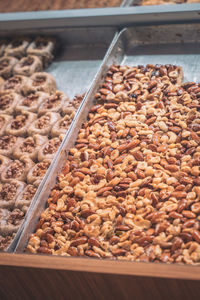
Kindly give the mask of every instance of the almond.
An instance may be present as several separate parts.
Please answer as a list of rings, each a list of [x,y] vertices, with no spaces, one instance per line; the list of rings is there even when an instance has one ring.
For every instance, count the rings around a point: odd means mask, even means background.
[[[91,257],[97,258],[101,258],[101,256],[97,253],[91,250],[87,250],[86,249],[85,254]]]
[[[112,249],[112,254],[115,256],[123,256],[128,252],[124,249],[114,249],[113,251]]]
[[[140,144],[140,140],[136,139],[134,140],[127,145],[127,149],[130,150],[136,147]]]
[[[200,242],[200,232],[196,230],[193,230],[192,235],[192,236],[196,242],[197,241],[199,244]]]
[[[191,133],[191,135],[192,139],[199,144],[200,144],[200,137],[197,135],[198,134],[193,131]]]
[[[176,172],[180,169],[179,168],[177,165],[167,164],[163,167],[166,169],[170,171],[171,172]]]
[[[124,225],[120,225],[116,226],[116,231],[127,231],[131,229],[127,226],[125,225]]]
[[[92,112],[92,113],[97,111],[100,107],[101,107],[103,106],[99,104],[97,105],[96,105],[92,107],[91,106],[90,112]]]
[[[156,117],[152,117],[146,120],[148,121],[144,122],[148,125],[150,125],[154,123],[156,121],[157,117],[155,116]]]
[[[171,196],[177,198],[177,199],[186,198],[187,194],[186,192],[182,191],[175,191],[171,193]]]
[[[100,191],[97,192],[97,196],[101,196],[104,192],[112,190],[112,187],[108,186],[109,187],[104,187],[98,190]]]
[[[183,210],[182,213],[183,216],[187,218],[192,218],[190,219],[196,218],[196,214],[188,210]]]
[[[79,245],[84,244],[86,243],[88,239],[87,238],[86,236],[81,236],[83,237],[79,237],[71,241],[71,242],[70,246],[73,247],[73,246],[76,247]]]
[[[139,161],[143,161],[144,159],[143,155],[141,151],[136,151],[132,153],[135,159]]]
[[[107,170],[106,177],[107,182],[108,181],[112,180],[112,179],[114,175],[113,171],[111,170]]]
[[[100,93],[104,95],[106,95],[110,94],[110,90],[103,88],[99,90]]]
[[[96,240],[98,239],[94,237],[90,237],[88,241],[88,243],[91,247],[92,246],[100,247],[100,244],[98,240]]]

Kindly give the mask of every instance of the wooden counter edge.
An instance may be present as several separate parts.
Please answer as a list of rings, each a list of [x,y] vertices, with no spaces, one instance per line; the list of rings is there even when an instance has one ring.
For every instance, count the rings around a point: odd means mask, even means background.
[[[128,275],[139,276],[155,277],[164,278],[185,279],[192,280],[200,280],[200,265],[195,266],[191,265],[187,265],[152,263],[144,263],[124,261],[91,259],[91,258],[66,257],[52,256],[40,255],[22,254],[0,253],[0,267],[3,266],[28,267],[31,268],[52,269],[85,272],[103,273],[110,274]]]

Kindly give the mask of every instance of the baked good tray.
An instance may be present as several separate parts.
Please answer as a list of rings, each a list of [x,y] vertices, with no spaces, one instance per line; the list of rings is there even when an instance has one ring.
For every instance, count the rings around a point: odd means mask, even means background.
[[[40,29],[40,35],[54,37],[56,40],[57,48],[53,62],[46,70],[47,73],[51,74],[56,78],[57,84],[57,88],[67,94],[71,100],[76,94],[83,94],[87,92],[100,66],[104,56],[112,40],[116,33],[115,28],[95,28],[91,27],[89,28],[79,28],[45,29]],[[21,224],[13,240],[7,250],[8,252],[12,252],[21,233],[25,221],[29,214],[32,215],[32,211],[35,201],[39,198],[40,191],[47,178],[45,175],[38,188],[24,219]],[[38,31],[30,30],[14,32],[9,32],[0,31],[0,38],[11,38],[12,35],[34,37],[38,35]]]
[[[61,146],[60,151],[56,156],[48,172],[45,183],[41,190],[31,214],[27,217],[24,228],[15,251],[20,254],[25,250],[29,237],[35,230],[41,212],[44,211],[48,197],[52,188],[56,185],[57,176],[60,172],[66,159],[66,155],[69,149],[73,147],[82,124],[87,120],[87,116],[91,107],[95,104],[95,95],[99,87],[104,80],[106,73],[110,65],[128,65],[130,66],[152,64],[169,64],[181,66],[184,74],[183,82],[191,81],[198,82],[199,73],[198,68],[200,57],[200,43],[199,34],[200,26],[196,24],[186,24],[182,25],[166,25],[143,27],[134,27],[122,30],[119,34],[113,41],[94,80],[90,90],[78,110],[76,117],[73,121],[65,138]],[[168,269],[171,267],[166,265]],[[196,268],[199,269],[198,265]]]

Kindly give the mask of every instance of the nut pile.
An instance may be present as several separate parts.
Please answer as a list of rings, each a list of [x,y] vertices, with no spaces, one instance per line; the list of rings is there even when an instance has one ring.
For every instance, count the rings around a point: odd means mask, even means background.
[[[78,0],[69,0],[65,1],[61,0],[52,1],[50,4],[49,2],[36,0],[28,3],[24,0],[20,0],[20,4],[19,2],[18,5],[13,5],[9,6],[2,2],[0,4],[0,10],[2,13],[5,12],[29,11],[57,10],[74,9],[95,8],[111,7],[115,7],[120,6],[123,0],[82,0],[76,1]]]
[[[63,8],[62,6],[62,9],[78,9],[91,8],[95,8],[112,7],[116,7],[121,5],[122,1],[123,0],[100,0],[102,1],[96,0],[78,0],[80,1],[73,0],[69,0],[65,2],[66,3],[62,5],[66,6]]]
[[[52,60],[55,41],[51,38],[38,37],[31,42],[28,38],[16,38],[9,43],[2,41],[0,43],[0,77],[0,110],[0,219],[0,250],[5,250],[9,245],[17,231],[25,215],[34,195],[54,156],[74,116],[77,109],[77,97],[73,100],[69,101],[68,97],[63,93],[56,90],[56,81],[49,73],[41,72]],[[62,125],[63,118],[67,119],[67,124]],[[84,97],[80,96],[80,103]]]
[[[139,5],[143,6],[156,5],[175,4],[184,4],[195,3],[199,3],[200,1],[200,0],[140,0],[142,1],[137,1],[132,5]]]
[[[120,66],[111,66],[106,76],[103,84],[96,95],[96,103],[91,109],[88,117],[88,121],[84,123],[78,135],[74,149],[70,149],[67,160],[49,197],[46,210],[41,214],[35,233],[31,235],[27,248],[27,252],[72,256],[86,256],[98,258],[112,258],[124,260],[195,264],[200,262],[200,181],[199,176],[200,170],[200,85],[193,82],[182,83],[182,71],[180,67],[169,65],[149,65],[136,67]]]

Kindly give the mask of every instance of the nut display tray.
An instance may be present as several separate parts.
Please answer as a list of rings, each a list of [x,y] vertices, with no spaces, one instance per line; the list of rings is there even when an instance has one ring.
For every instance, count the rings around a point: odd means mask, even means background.
[[[76,117],[72,123],[68,133],[64,140],[52,166],[49,170],[47,179],[42,189],[37,202],[32,212],[28,217],[23,231],[16,249],[17,252],[22,252],[25,248],[30,234],[34,232],[39,216],[44,209],[50,192],[56,182],[56,177],[62,169],[66,156],[67,151],[73,146],[80,128],[83,123],[87,118],[88,113],[91,107],[95,103],[94,96],[101,83],[104,81],[104,77],[109,67],[113,64],[129,65],[130,66],[152,64],[171,64],[183,67],[184,81],[198,81],[199,72],[198,67],[200,59],[200,52],[199,25],[189,25],[167,25],[131,28],[122,30],[118,37],[115,37],[110,47],[88,94],[85,98],[77,113]]]

